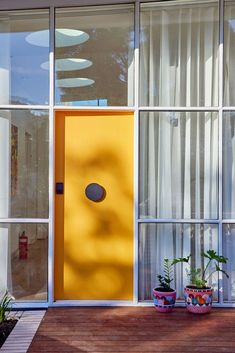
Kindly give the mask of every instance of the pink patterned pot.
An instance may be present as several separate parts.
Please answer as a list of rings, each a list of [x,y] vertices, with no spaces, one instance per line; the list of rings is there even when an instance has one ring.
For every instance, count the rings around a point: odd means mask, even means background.
[[[186,307],[189,312],[197,314],[205,314],[210,312],[212,305],[213,293],[213,289],[212,287],[208,287],[203,289],[200,289],[194,286],[186,286],[184,289],[184,295]]]
[[[173,309],[175,305],[176,296],[176,292],[175,290],[169,291],[171,292],[162,291],[162,288],[158,287],[160,288],[154,288],[153,291],[153,295],[154,305],[157,311],[162,312],[171,312]]]

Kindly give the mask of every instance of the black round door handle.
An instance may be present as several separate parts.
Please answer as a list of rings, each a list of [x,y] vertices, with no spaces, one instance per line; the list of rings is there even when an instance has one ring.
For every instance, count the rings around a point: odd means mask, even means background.
[[[88,199],[94,202],[99,202],[103,201],[106,196],[106,191],[103,186],[102,186],[97,183],[90,183],[92,184],[88,184],[85,190],[85,194]]]

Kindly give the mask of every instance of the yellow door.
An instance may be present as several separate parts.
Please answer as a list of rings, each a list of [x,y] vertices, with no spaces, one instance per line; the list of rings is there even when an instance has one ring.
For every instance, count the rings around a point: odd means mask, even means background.
[[[56,113],[55,181],[57,186],[55,200],[55,300],[133,300],[133,113],[99,112],[80,112],[62,111]]]

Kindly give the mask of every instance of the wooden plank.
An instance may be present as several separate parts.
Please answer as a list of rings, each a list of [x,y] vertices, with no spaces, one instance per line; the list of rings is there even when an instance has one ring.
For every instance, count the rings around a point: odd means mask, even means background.
[[[25,311],[20,318],[20,319],[7,339],[3,345],[0,349],[0,353],[26,353],[42,319],[45,313],[45,310],[41,311]]]
[[[216,352],[235,353],[235,337],[234,333],[235,323],[235,311],[232,309],[214,309],[209,315],[194,315],[189,313],[183,308],[176,308],[171,314],[163,314],[159,313],[153,308],[134,307],[104,308],[82,307],[80,308],[50,308],[47,312],[40,326],[28,351],[30,353],[48,352],[59,353],[67,352],[71,353],[76,352],[104,353],[108,352],[115,353],[121,352],[130,353],[151,353],[156,352],[173,353],[186,353],[190,352],[209,353]]]

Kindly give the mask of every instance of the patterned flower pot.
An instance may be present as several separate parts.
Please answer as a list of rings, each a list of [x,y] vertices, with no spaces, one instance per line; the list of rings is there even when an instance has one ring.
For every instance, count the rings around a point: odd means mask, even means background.
[[[159,287],[160,288],[154,288],[153,291],[153,297],[154,305],[157,311],[162,312],[171,312],[173,309],[175,305],[176,296],[176,292],[177,291],[173,290],[169,292],[164,291],[163,289]]]
[[[188,311],[197,314],[205,314],[210,312],[212,305],[213,289],[212,287],[208,287],[203,289],[200,289],[196,287],[191,285],[192,286],[186,286],[184,289],[184,294],[186,307]]]

